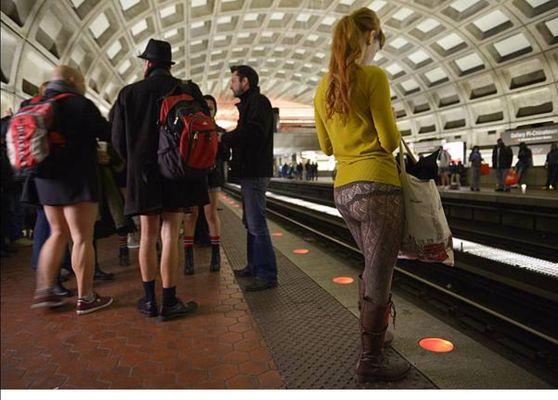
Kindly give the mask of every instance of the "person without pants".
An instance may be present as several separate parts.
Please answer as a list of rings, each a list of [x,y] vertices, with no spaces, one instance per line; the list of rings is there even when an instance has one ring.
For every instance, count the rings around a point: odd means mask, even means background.
[[[376,13],[368,8],[362,8],[339,20],[334,29],[329,71],[319,82],[314,100],[316,129],[321,149],[325,154],[335,156],[337,163],[337,172],[334,184],[334,201],[365,258],[365,266],[359,284],[359,298],[361,341],[361,352],[356,368],[358,382],[403,379],[411,366],[402,359],[390,359],[383,351],[392,303],[390,291],[393,271],[400,247],[403,224],[403,200],[398,170],[392,153],[401,142],[392,109],[389,81],[386,73],[379,67],[371,64],[376,53],[386,42]]]
[[[480,153],[480,146],[474,146],[470,154],[469,158],[469,162],[471,166],[471,185],[470,187],[471,191],[480,191],[480,177],[481,175],[480,170],[483,159]]]
[[[85,97],[85,82],[80,72],[70,67],[62,65],[55,68],[52,79],[47,86],[44,97],[47,99],[63,93],[69,93],[73,95],[56,101],[57,109],[58,129],[66,140],[66,156],[56,168],[55,177],[35,177],[34,182],[39,202],[43,207],[50,229],[50,235],[42,247],[39,258],[37,276],[37,286],[32,307],[52,307],[64,304],[64,299],[52,290],[70,237],[73,243],[71,261],[76,277],[78,289],[77,314],[89,314],[113,303],[112,297],[98,295],[93,290],[93,269],[94,265],[93,232],[98,209],[99,191],[96,145],[96,138],[107,140],[110,135],[109,125],[93,102]]]
[[[160,316],[163,321],[188,315],[197,309],[197,305],[193,300],[185,304],[176,296],[176,284],[178,276],[179,252],[177,244],[182,216],[185,209],[197,205],[203,205],[209,202],[206,182],[201,180],[173,181],[163,178],[160,172],[158,162],[158,137],[159,101],[174,90],[181,82],[171,75],[171,47],[168,42],[150,39],[145,50],[139,57],[145,60],[144,69],[144,79],[125,87],[120,91],[115,105],[112,126],[112,143],[114,148],[127,165],[127,194],[124,212],[127,216],[140,215],[141,235],[139,253],[139,262],[145,295],[138,302],[138,308],[140,312],[150,317]],[[162,307],[158,309],[155,293],[155,279],[157,271],[157,256],[156,245],[159,232],[161,236],[162,247],[160,268],[162,281]],[[205,103],[197,85],[192,84],[194,99],[205,107]]]
[[[450,186],[450,178],[449,180],[450,175],[451,157],[448,151],[447,151],[440,145],[437,159],[439,168],[440,184],[444,189]]]
[[[237,147],[239,152],[241,181],[241,190],[243,210],[243,222],[247,231],[247,265],[244,269],[235,271],[235,276],[252,278],[252,282],[246,286],[244,290],[253,291],[265,290],[277,286],[277,269],[275,255],[266,219],[266,191],[273,173],[273,131],[274,119],[271,104],[267,97],[260,93],[258,73],[250,67],[244,65],[231,67],[231,90],[241,101],[237,105],[239,112],[239,118],[236,130],[221,135],[221,141],[226,144]]]
[[[205,217],[209,227],[209,235],[212,251],[211,255],[210,268],[210,272],[216,272],[220,270],[220,237],[221,225],[218,213],[219,195],[221,188],[224,184],[224,162],[228,161],[230,150],[220,141],[214,167],[210,172],[207,178],[208,182],[210,203],[203,207]],[[198,207],[192,207],[189,213],[185,213],[184,226],[184,243],[185,259],[184,274],[189,275],[194,274],[194,254],[193,250],[194,232],[198,216]],[[217,111],[217,103],[215,98],[210,95],[205,95],[204,97],[213,119]],[[224,129],[217,127],[219,132],[224,133]]]
[[[507,173],[511,167],[512,163],[513,155],[512,149],[505,145],[505,144],[501,138],[497,140],[497,145],[494,147],[492,157],[492,165],[496,175],[497,181],[497,187],[494,191],[501,192],[505,191],[509,193],[510,189],[505,183],[505,180]]]

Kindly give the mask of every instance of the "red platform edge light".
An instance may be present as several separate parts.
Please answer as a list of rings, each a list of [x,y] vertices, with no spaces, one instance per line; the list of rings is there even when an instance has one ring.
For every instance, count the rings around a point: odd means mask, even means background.
[[[441,338],[427,337],[419,340],[419,345],[424,349],[433,352],[439,353],[443,353],[450,352],[454,350],[454,345],[450,341]]]
[[[294,252],[292,253],[299,254],[307,254],[311,251],[307,249],[296,249],[292,251]]]
[[[283,233],[281,232],[275,232],[271,234],[273,235],[271,236],[278,237],[282,237],[283,235]]]
[[[349,277],[339,276],[341,277],[336,277],[332,279],[333,282],[339,284],[350,284],[354,282],[354,279],[350,277]]]

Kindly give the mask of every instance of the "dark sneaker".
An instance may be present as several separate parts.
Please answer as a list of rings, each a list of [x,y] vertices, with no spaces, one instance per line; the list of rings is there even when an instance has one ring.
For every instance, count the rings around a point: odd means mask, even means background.
[[[87,301],[81,298],[77,302],[77,307],[76,311],[78,315],[86,314],[94,312],[108,306],[113,303],[113,298],[108,296],[100,296],[95,293],[94,295],[94,299],[90,301]]]
[[[221,267],[220,264],[221,263],[219,246],[215,245],[212,245],[212,254],[210,264],[210,272],[215,272],[219,271]]]
[[[99,281],[106,281],[113,280],[114,278],[114,274],[110,273],[107,273],[103,271],[98,267],[96,267],[94,274],[94,280]]]
[[[54,294],[53,288],[41,291],[36,291],[33,299],[33,303],[30,308],[43,308],[48,307],[52,308],[61,306],[65,304],[65,299],[55,293]]]
[[[246,291],[261,291],[273,288],[277,286],[277,281],[267,281],[256,277],[252,282],[244,287],[245,292]]]
[[[160,317],[161,321],[166,321],[186,316],[196,311],[198,307],[197,303],[193,301],[189,302],[185,305],[180,299],[176,298],[176,303],[172,306],[162,306],[160,313]]]
[[[159,315],[157,305],[155,301],[146,301],[145,296],[138,301],[138,310],[143,314],[144,314],[149,317],[155,317]]]
[[[59,283],[55,283],[52,289],[54,294],[61,297],[70,297],[72,296],[72,292],[68,289],[63,286],[61,282],[57,282]]]
[[[253,277],[253,275],[249,267],[246,267],[240,270],[234,270],[233,272],[235,277],[244,278],[248,278]]]

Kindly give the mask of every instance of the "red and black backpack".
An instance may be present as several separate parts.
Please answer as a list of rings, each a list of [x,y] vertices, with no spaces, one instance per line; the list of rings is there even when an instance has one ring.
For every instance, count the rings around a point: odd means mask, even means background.
[[[191,94],[187,84],[179,84],[161,100],[159,122],[159,135],[158,158],[159,170],[164,177],[172,180],[199,179],[204,177],[214,165],[218,147],[218,137],[217,128],[213,118],[206,114],[203,107]]]
[[[67,142],[65,137],[56,130],[57,122],[56,101],[74,95],[70,93],[63,93],[48,99],[37,97],[33,98],[29,103],[22,107],[18,111],[11,119],[6,138],[8,156],[11,164],[17,174],[23,176],[55,177],[53,171],[60,170],[61,166],[56,167],[64,157]]]

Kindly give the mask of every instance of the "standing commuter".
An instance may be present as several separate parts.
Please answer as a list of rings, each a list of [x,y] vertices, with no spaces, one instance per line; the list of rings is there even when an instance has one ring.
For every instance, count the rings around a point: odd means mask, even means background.
[[[511,148],[507,147],[501,138],[497,140],[497,145],[494,147],[492,157],[492,166],[495,171],[496,176],[497,180],[497,187],[494,191],[501,192],[505,191],[509,193],[510,189],[505,183],[505,179],[507,173],[511,167],[512,163],[513,155]]]
[[[221,138],[222,142],[234,146],[238,149],[240,158],[241,190],[243,209],[243,222],[247,231],[247,265],[244,269],[235,271],[235,276],[253,278],[252,282],[244,288],[249,291],[258,291],[267,289],[277,286],[277,271],[275,255],[266,219],[266,191],[273,173],[273,132],[274,118],[271,105],[267,97],[260,93],[258,73],[250,67],[243,65],[231,67],[231,90],[241,101],[237,105],[239,112],[239,117],[237,128],[233,131],[223,134]]]
[[[177,244],[180,224],[184,210],[189,207],[208,203],[207,186],[204,181],[173,181],[163,178],[160,172],[158,162],[158,149],[159,133],[157,129],[159,116],[159,100],[173,91],[182,82],[171,76],[171,48],[168,42],[150,39],[144,52],[139,57],[145,60],[144,69],[144,79],[123,88],[119,94],[114,109],[114,118],[112,122],[112,142],[115,149],[127,164],[127,193],[124,213],[128,216],[140,216],[141,233],[139,255],[139,262],[145,296],[138,301],[138,308],[140,312],[150,317],[160,316],[163,321],[187,315],[195,311],[198,305],[192,301],[185,304],[176,297],[176,282],[178,277],[179,251]],[[162,248],[160,268],[162,281],[162,308],[158,310],[155,292],[155,280],[157,272],[157,256],[156,245],[159,234],[161,235]],[[197,85],[191,84],[192,95],[199,104],[205,107],[205,103]]]
[[[215,161],[215,165],[207,177],[208,181],[210,203],[205,205],[203,208],[209,229],[209,237],[212,249],[210,265],[210,271],[215,272],[220,270],[220,221],[217,208],[219,203],[219,194],[224,183],[224,162],[229,160],[228,154],[229,150],[220,142]],[[196,222],[198,218],[198,207],[192,207],[189,213],[185,214],[184,223],[184,237],[185,259],[184,273],[188,275],[194,274],[194,258],[193,249],[194,231],[196,227]],[[204,98],[207,104],[212,118],[215,117],[217,110],[217,103],[215,98],[210,95],[205,95]],[[224,133],[224,129],[217,127],[219,132]]]
[[[545,186],[544,185],[543,190],[552,190],[556,189],[558,178],[558,143],[552,143],[551,148],[547,155],[545,163],[545,167],[547,170],[547,178]]]
[[[471,152],[469,157],[469,161],[471,166],[471,185],[470,187],[471,191],[480,191],[480,170],[483,159],[480,153],[480,146],[474,146]]]
[[[54,292],[53,288],[69,239],[73,241],[71,261],[77,280],[78,290],[77,314],[87,314],[111,305],[113,298],[100,296],[93,291],[94,254],[93,243],[93,232],[98,210],[99,190],[96,139],[107,140],[110,136],[109,124],[101,115],[97,107],[85,97],[85,82],[80,72],[67,66],[57,66],[54,71],[53,76],[45,91],[44,98],[49,99],[61,94],[71,94],[70,96],[56,100],[56,115],[58,123],[58,130],[66,140],[64,158],[54,159],[56,164],[48,178],[38,176],[34,178],[38,199],[43,208],[50,227],[50,235],[40,250],[37,275],[37,286],[32,307],[50,307],[62,305],[65,301]]]
[[[443,146],[440,146],[437,160],[438,162],[440,180],[440,184],[444,190],[445,189],[448,188],[450,184],[449,175],[450,177],[451,157],[449,152],[444,149]]]
[[[518,184],[521,184],[524,177],[527,171],[533,164],[532,152],[527,146],[525,142],[522,142],[519,144],[518,161],[516,164],[516,169],[518,176]]]
[[[411,367],[405,360],[388,358],[383,349],[392,302],[390,292],[393,271],[400,246],[403,223],[403,199],[398,171],[392,152],[399,146],[400,138],[391,106],[389,81],[385,72],[377,66],[371,64],[376,53],[386,42],[376,13],[367,8],[362,8],[339,20],[334,30],[329,70],[319,83],[314,100],[316,129],[321,149],[326,154],[335,156],[337,163],[337,172],[334,184],[334,201],[350,230],[365,259],[365,266],[359,286],[359,299],[361,338],[361,352],[356,371],[359,382],[402,379]]]

